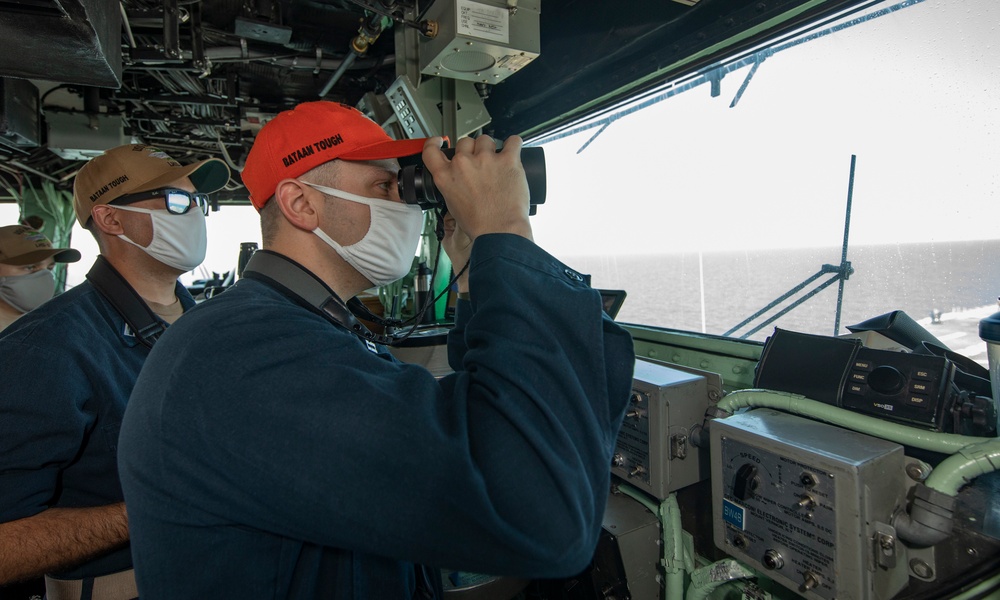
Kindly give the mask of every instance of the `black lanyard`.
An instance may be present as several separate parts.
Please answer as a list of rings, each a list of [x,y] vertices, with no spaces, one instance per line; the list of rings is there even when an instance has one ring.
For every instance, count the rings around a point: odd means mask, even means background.
[[[125,321],[142,344],[150,349],[166,328],[161,319],[155,314],[121,274],[102,256],[98,255],[97,260],[85,277],[94,287],[114,308]]]
[[[374,333],[358,320],[343,301],[325,284],[300,264],[282,255],[266,250],[257,250],[249,259],[243,273],[243,277],[265,282],[277,286],[298,299],[332,322],[352,332],[364,341],[387,345],[392,345],[392,338]]]

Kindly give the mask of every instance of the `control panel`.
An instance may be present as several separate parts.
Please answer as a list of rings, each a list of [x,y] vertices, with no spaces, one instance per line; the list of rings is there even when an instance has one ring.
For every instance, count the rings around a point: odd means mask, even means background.
[[[618,435],[611,468],[614,475],[662,500],[671,492],[708,478],[709,472],[707,453],[691,444],[691,429],[701,425],[712,396],[717,399],[721,393],[721,378],[715,374],[689,371],[659,363],[638,359],[635,364],[633,386],[626,415]]]
[[[443,118],[438,99],[444,97],[444,79],[432,79],[425,82],[418,88],[404,75],[400,77],[389,86],[385,95],[391,109],[395,116],[403,136],[408,139],[446,134]],[[455,126],[459,137],[467,135],[489,123],[491,118],[473,84],[468,82],[453,82],[456,101]]]
[[[894,443],[770,409],[758,409],[710,423],[714,542],[717,547],[808,599],[889,599],[908,584],[906,547],[896,542],[895,530],[889,524],[894,511],[904,505],[906,489],[903,448]]]
[[[841,406],[852,410],[909,424],[941,430],[953,366],[943,357],[877,350],[862,347],[850,364]]]
[[[958,395],[955,385],[955,363],[943,356],[892,351],[863,347],[858,339],[830,337],[776,329],[765,345],[756,373],[754,387],[800,394],[814,400],[899,423],[939,431],[989,437],[996,436],[996,411],[989,406],[973,403],[969,408],[983,411],[983,415],[977,419],[967,415],[956,403]]]

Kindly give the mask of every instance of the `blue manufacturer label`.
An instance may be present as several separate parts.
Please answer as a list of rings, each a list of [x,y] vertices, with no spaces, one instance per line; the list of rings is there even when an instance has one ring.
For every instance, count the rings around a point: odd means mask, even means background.
[[[722,515],[725,522],[741,530],[745,530],[745,508],[742,507],[728,500],[723,499]]]

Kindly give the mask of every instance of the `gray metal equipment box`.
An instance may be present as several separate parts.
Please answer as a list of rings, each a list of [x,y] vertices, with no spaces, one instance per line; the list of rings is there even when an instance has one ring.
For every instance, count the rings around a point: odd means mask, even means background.
[[[0,143],[17,148],[37,148],[40,142],[40,123],[39,92],[36,86],[28,80],[11,78],[0,78]]]
[[[626,584],[631,597],[637,600],[655,600],[660,598],[661,585],[659,571],[659,562],[662,555],[660,519],[648,510],[639,502],[623,494],[610,494],[602,525],[607,538],[602,538],[602,542],[612,541],[616,555],[620,558]],[[608,552],[608,549],[598,547],[598,553]]]
[[[759,409],[711,422],[713,526],[716,547],[759,570],[779,584],[807,598],[829,600],[888,600],[908,583],[906,551],[889,523],[895,510],[904,506],[906,489],[903,448],[899,444],[770,409]]]
[[[425,81],[417,89],[405,75],[399,77],[387,90],[385,96],[392,111],[403,137],[408,139],[446,135],[443,113],[440,104],[444,96],[442,78],[432,78]],[[489,123],[491,119],[482,100],[474,88],[474,84],[458,80],[455,84],[456,106],[455,123],[458,138],[468,135]],[[385,122],[379,122],[385,127]]]
[[[54,153],[67,160],[88,160],[100,155],[106,150],[129,143],[130,138],[125,135],[122,117],[117,115],[72,113],[50,113],[45,117],[48,124],[48,147]]]
[[[691,430],[702,423],[706,410],[710,404],[709,390],[719,391],[722,379],[711,373],[694,373],[670,366],[639,359],[635,363],[633,383],[629,406],[617,438],[612,464],[612,473],[634,486],[662,500],[674,491],[708,478],[710,473],[707,453],[691,444]]]
[[[427,11],[425,18],[438,24],[438,34],[432,38],[421,38],[419,49],[419,66],[423,74],[491,84],[499,83],[534,60],[540,54],[540,0],[519,0],[512,8],[506,0],[436,0]]]

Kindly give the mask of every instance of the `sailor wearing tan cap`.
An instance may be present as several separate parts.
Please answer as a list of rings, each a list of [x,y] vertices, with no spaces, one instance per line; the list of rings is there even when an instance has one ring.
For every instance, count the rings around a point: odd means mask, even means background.
[[[230,179],[227,166],[215,159],[184,166],[153,146],[127,145],[107,151],[81,168],[74,183],[74,205],[78,221],[94,234],[101,252],[84,282],[19,319],[0,335],[0,380],[6,383],[0,402],[0,570],[0,585],[45,574],[47,600],[121,600],[138,596],[131,566],[127,521],[116,463],[118,432],[126,403],[144,360],[161,332],[195,302],[176,278],[199,265],[206,251],[206,194],[221,188]]]
[[[51,242],[40,232],[31,227],[23,225],[0,226],[0,332],[27,312],[36,308],[53,296],[55,291],[55,281],[52,270],[56,263],[69,263],[78,261],[81,256],[77,250],[65,248],[53,248]]]

